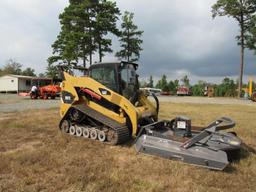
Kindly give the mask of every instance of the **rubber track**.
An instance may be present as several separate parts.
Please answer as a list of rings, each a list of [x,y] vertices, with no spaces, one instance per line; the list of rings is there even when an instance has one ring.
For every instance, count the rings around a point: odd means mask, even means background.
[[[84,104],[80,105],[75,105],[72,107],[78,110],[87,116],[105,125],[110,128],[111,128],[117,132],[118,139],[117,144],[121,144],[124,143],[130,139],[129,135],[129,131],[128,127],[124,124],[120,124],[120,123],[110,118],[95,110],[91,108]]]

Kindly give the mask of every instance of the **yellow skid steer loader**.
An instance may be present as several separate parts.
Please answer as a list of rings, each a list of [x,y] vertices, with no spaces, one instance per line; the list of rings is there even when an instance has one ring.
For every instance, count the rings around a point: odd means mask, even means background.
[[[136,72],[138,65],[134,63],[127,62],[123,62],[106,63],[102,63],[91,65],[86,71],[86,75],[78,77],[64,71],[62,66],[62,86],[60,114],[62,118],[59,126],[62,131],[71,135],[96,140],[114,145],[125,143],[133,137],[136,137],[135,147],[137,151],[167,158],[176,159],[192,164],[219,170],[225,169],[229,162],[228,153],[240,150],[241,140],[233,133],[223,133],[218,131],[234,127],[235,123],[230,119],[226,117],[219,118],[207,127],[203,128],[199,131],[193,129],[190,118],[184,117],[180,117],[167,121],[158,121],[159,102],[156,96],[152,94],[155,100],[155,104],[150,101],[147,94],[139,89],[138,76]]]

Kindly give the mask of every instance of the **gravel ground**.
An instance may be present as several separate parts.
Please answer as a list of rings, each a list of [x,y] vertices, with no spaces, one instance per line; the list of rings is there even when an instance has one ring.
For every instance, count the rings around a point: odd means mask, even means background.
[[[0,94],[0,112],[7,112],[24,111],[30,109],[39,109],[58,108],[60,104],[60,100],[58,98],[54,100],[42,100],[40,99],[36,100],[32,100],[28,97],[22,97],[15,94]],[[196,97],[186,97],[166,96],[159,96],[159,101],[162,102],[184,103],[206,104],[210,104],[231,105],[243,105],[252,106],[256,107],[256,102],[254,102],[247,100],[243,99],[227,98],[218,98]]]
[[[58,98],[54,100],[43,100],[39,99],[35,100],[31,100],[30,97],[22,97],[15,94],[0,94],[0,112],[8,112],[23,111],[31,109],[43,109],[54,108],[58,108],[60,104],[60,100]]]

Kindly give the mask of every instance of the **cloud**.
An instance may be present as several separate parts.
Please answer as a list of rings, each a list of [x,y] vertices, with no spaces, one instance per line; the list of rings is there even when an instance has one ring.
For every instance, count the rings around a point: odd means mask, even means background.
[[[163,74],[167,74],[171,79],[180,78],[183,74],[188,74],[196,81],[200,79],[217,81],[225,76],[237,77],[239,73],[240,56],[239,55],[240,51],[235,40],[235,36],[240,32],[237,23],[231,18],[223,17],[212,20],[211,13],[211,7],[215,2],[215,0],[168,0],[151,1],[145,0],[116,0],[117,4],[123,12],[127,10],[135,13],[135,23],[144,31],[143,40],[143,51],[141,55],[139,73],[142,78],[147,78],[150,74],[159,79]],[[14,58],[25,66],[35,68],[37,73],[43,72],[47,65],[46,60],[51,54],[51,45],[54,41],[60,29],[58,16],[68,4],[68,0],[48,0],[44,1],[36,0],[0,0],[0,27],[1,31],[0,42],[0,68],[10,58]],[[245,63],[245,75],[256,74],[255,55],[247,51]],[[113,47],[115,51],[120,47],[117,38],[113,38]],[[115,60],[114,54],[106,56],[103,61],[108,61]],[[94,55],[95,61],[98,61],[98,56]]]
[[[239,29],[236,22],[230,18],[221,17],[213,20],[211,14],[211,7],[216,0],[202,0],[186,1],[188,0],[153,1],[149,2],[145,0],[138,1],[132,0],[125,2],[119,0],[118,3],[122,10],[129,10],[135,13],[135,20],[139,27],[145,31],[144,36],[144,42],[143,46],[144,50],[141,56],[141,67],[140,71],[143,77],[151,74],[158,77],[171,71],[177,76],[180,70],[186,71],[192,75],[204,78],[206,76],[211,78],[215,77],[234,76],[239,74],[239,48],[236,43],[235,38],[239,31]],[[255,60],[255,56],[249,53],[246,61],[245,74],[256,72]]]
[[[35,68],[38,73],[44,71],[47,65],[46,60],[51,53],[51,45],[57,35],[59,30],[59,26],[58,15],[64,8],[67,4],[67,0],[44,1],[34,0],[26,0],[14,1],[2,0],[0,3],[1,10],[0,11],[0,25],[1,33],[0,40],[1,44],[0,49],[0,62],[2,66],[9,58],[13,58],[19,62],[23,64],[24,68],[29,67]]]

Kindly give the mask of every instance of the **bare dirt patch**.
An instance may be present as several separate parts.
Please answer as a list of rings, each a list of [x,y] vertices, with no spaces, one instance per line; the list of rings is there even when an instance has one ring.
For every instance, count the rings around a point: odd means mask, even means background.
[[[39,141],[35,141],[31,142],[23,143],[17,146],[18,147],[14,149],[10,149],[4,152],[0,152],[1,153],[5,154],[4,155],[18,152],[31,151],[36,150],[36,147],[41,145],[41,142]]]
[[[30,97],[25,97],[19,96],[16,94],[0,94],[0,112],[4,113],[8,112],[9,113],[11,112],[24,111],[32,109],[41,109],[58,108],[60,103],[60,100],[57,98],[53,100],[50,99],[46,100],[39,99],[35,100],[31,100]]]
[[[0,113],[0,121],[6,120],[10,119],[13,114],[11,113]]]
[[[0,93],[0,104],[7,104],[20,103],[18,102],[22,101],[23,98],[18,96],[18,94],[6,94]]]

